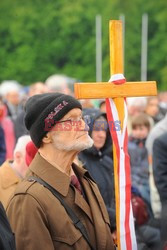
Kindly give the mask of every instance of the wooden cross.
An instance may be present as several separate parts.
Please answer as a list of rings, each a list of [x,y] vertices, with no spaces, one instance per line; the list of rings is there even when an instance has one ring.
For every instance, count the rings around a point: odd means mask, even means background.
[[[149,81],[147,82],[127,82],[121,85],[116,85],[112,83],[105,82],[95,83],[76,83],[74,87],[75,97],[78,99],[95,99],[108,98],[112,98],[117,108],[121,125],[123,124],[124,114],[124,97],[154,96],[157,95],[156,81]],[[109,23],[110,42],[109,40],[110,48],[110,75],[119,74],[123,73],[123,55],[122,22],[120,21],[114,20]],[[114,171],[115,189],[116,211],[119,212],[119,202],[118,181],[118,169],[116,153],[115,146],[114,148]],[[119,220],[119,213],[116,214],[117,232],[117,239],[118,249],[120,249],[120,244],[119,237],[120,233]]]

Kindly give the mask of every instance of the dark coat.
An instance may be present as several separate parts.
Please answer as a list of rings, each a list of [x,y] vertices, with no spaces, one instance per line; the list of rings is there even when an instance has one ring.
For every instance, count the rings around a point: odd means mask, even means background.
[[[75,228],[73,223],[64,208],[59,201],[50,191],[40,184],[36,182],[30,182],[25,180],[19,184],[14,195],[7,208],[7,212],[9,220],[16,237],[16,244],[17,250],[73,250],[90,250],[90,247],[79,230]],[[48,162],[37,153],[30,166],[26,177],[34,175],[38,176],[58,191],[65,201],[72,209],[81,220],[87,230],[91,243],[96,250],[114,250],[109,224],[109,218],[103,201],[96,184],[94,182],[90,177],[87,171],[73,164],[73,170],[77,174],[86,197],[86,199],[73,187],[70,184],[70,177],[57,169]]]
[[[24,121],[25,111],[23,110],[21,110],[17,116],[16,119],[13,120],[15,133],[16,139],[17,142],[18,138],[24,135],[28,135],[29,133],[25,126]]]
[[[14,250],[16,249],[15,244],[14,234],[13,233],[10,226],[8,219],[6,215],[6,213],[3,206],[1,202],[0,203],[0,249],[3,250]]]
[[[98,185],[100,192],[103,198],[109,214],[110,220],[111,223],[114,228],[115,226],[115,212],[114,191],[114,177],[113,170],[112,149],[112,144],[111,139],[108,128],[107,131],[107,137],[104,147],[99,150],[98,150],[93,146],[92,148],[84,150],[85,151],[80,152],[79,157],[79,158],[82,162],[89,173]],[[88,124],[90,128],[89,133],[91,137],[94,122],[102,115],[106,118],[106,115],[98,110],[94,109],[86,109],[83,113],[84,117],[89,117],[90,123]]]
[[[136,139],[130,136],[129,138],[128,149],[129,154],[130,158],[131,170],[132,182],[133,186],[144,185],[148,185],[149,171],[148,155],[147,150],[145,146],[145,138],[144,140]]]
[[[164,133],[154,141],[153,148],[153,172],[155,183],[156,186],[159,193],[162,207],[161,212],[161,237],[162,245],[163,249],[167,249],[167,201],[167,133]]]
[[[167,132],[156,139],[155,140],[153,146],[153,172],[156,186],[158,190],[160,196],[161,202],[167,202]]]
[[[145,139],[137,139],[130,136],[129,138],[128,149],[129,155],[130,157],[131,173],[132,186],[137,188],[139,191],[143,199],[146,201],[150,208],[150,213],[151,211],[150,198],[149,178],[149,170],[148,155],[147,150],[145,146]]]
[[[2,165],[6,158],[6,148],[5,139],[4,132],[1,126],[0,127],[0,165]]]

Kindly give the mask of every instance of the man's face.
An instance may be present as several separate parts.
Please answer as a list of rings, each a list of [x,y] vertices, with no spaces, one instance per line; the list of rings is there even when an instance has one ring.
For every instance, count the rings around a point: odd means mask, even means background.
[[[106,131],[104,127],[105,126],[101,126],[101,129],[99,125],[101,125],[99,124],[103,125],[103,122],[107,122],[104,118],[100,117],[102,118],[96,120],[94,125],[93,128],[92,134],[91,136],[94,142],[94,147],[98,149],[98,150],[102,148],[104,146],[106,139]],[[99,126],[96,126],[97,125]]]
[[[93,143],[93,141],[88,134],[88,127],[82,118],[82,112],[80,109],[76,108],[70,111],[53,127],[52,131],[50,131],[53,142],[53,146],[57,149],[60,150],[71,151],[75,151],[79,152],[90,147],[92,147]]]

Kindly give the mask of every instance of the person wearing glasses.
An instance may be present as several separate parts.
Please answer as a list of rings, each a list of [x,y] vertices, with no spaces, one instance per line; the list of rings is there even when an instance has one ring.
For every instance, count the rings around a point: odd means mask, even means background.
[[[16,244],[17,250],[45,250],[49,250],[60,249],[58,250],[81,249],[87,250],[89,249],[110,250],[114,249],[113,241],[110,229],[110,223],[107,211],[102,198],[96,184],[85,169],[76,165],[73,162],[79,152],[92,146],[93,142],[88,133],[88,127],[82,118],[82,106],[76,99],[68,95],[57,93],[47,93],[33,96],[29,98],[25,106],[25,124],[30,133],[33,142],[38,149],[38,151],[31,163],[25,178],[18,186],[7,208],[7,212],[9,220],[16,237]]]

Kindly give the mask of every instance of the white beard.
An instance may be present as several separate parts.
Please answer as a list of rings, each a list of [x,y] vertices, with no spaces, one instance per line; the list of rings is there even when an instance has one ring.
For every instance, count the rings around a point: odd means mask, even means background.
[[[90,136],[88,134],[87,138],[88,139],[84,141],[78,140],[79,141],[75,140],[74,140],[70,142],[62,142],[62,140],[58,137],[60,136],[54,136],[53,139],[53,145],[56,149],[60,150],[69,151],[75,151],[79,152],[92,147],[94,143],[94,142]]]

